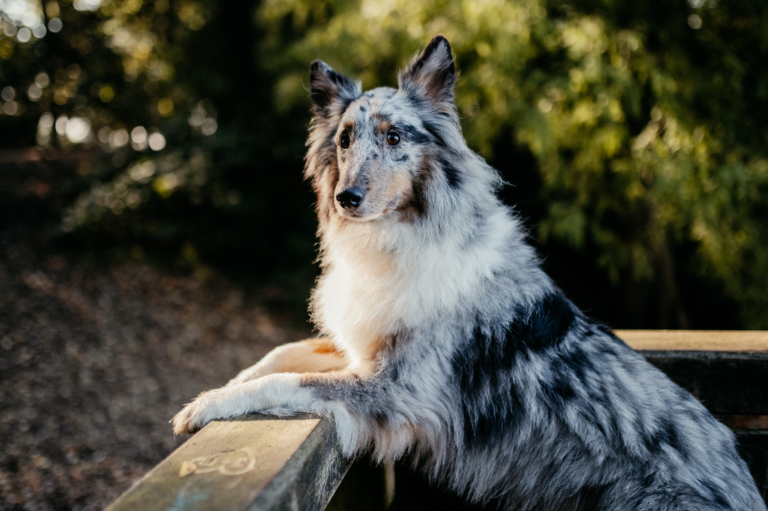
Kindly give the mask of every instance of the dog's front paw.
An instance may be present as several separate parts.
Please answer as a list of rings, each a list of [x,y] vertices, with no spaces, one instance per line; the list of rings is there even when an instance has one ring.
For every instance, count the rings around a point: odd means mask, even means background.
[[[217,416],[212,396],[217,391],[210,391],[201,394],[191,402],[184,406],[182,410],[173,417],[172,421],[174,434],[192,434],[198,431],[209,422],[219,417]]]
[[[311,391],[307,389],[299,389],[300,375],[286,373],[266,376],[250,381],[205,392],[184,407],[172,420],[175,434],[188,434],[196,432],[212,420],[234,418],[248,413],[269,410],[280,410],[290,412],[306,409],[313,400]]]

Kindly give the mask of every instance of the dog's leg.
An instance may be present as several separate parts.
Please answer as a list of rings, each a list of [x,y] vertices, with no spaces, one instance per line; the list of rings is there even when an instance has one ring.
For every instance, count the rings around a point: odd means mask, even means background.
[[[341,369],[346,366],[346,362],[341,352],[339,352],[328,338],[317,338],[286,344],[275,348],[256,364],[244,370],[228,383],[227,387],[242,383],[267,375],[277,373],[295,373],[322,372]]]
[[[365,446],[374,425],[366,422],[367,418],[393,412],[391,400],[384,395],[394,385],[384,385],[379,377],[367,377],[357,371],[344,370],[339,372],[302,374],[294,373],[272,374],[253,380],[220,388],[203,393],[179,412],[173,419],[174,434],[194,433],[212,420],[241,416],[248,413],[265,411],[279,415],[288,415],[299,412],[306,412],[333,415],[336,421],[337,433],[344,453],[349,456]]]

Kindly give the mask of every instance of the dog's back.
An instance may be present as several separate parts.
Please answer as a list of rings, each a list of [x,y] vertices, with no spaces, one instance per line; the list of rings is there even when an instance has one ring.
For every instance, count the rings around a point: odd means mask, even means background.
[[[733,434],[715,419],[699,403],[602,326],[586,318],[557,291],[528,306],[517,307],[513,319],[496,324],[477,323],[474,336],[455,352],[453,367],[463,420],[464,465],[452,467],[453,484],[478,498],[499,495],[511,509],[603,509],[607,510],[712,509],[764,509],[744,462],[737,456]]]

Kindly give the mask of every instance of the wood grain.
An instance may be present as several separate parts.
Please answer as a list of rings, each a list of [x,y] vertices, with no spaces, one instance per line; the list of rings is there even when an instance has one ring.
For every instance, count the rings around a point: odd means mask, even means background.
[[[662,330],[615,330],[616,335],[633,348],[637,350],[680,351],[708,351],[757,352],[768,352],[768,331],[706,331]]]

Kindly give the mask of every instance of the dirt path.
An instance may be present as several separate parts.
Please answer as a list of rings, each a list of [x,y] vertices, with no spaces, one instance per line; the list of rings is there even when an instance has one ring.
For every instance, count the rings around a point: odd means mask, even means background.
[[[278,344],[308,336],[309,332],[279,327],[260,306],[243,299],[243,293],[225,282],[202,285],[193,277],[173,276],[141,263],[98,268],[58,255],[41,255],[3,234],[0,238],[0,466],[0,507],[9,510],[100,510],[185,440],[173,436],[168,421],[183,405],[200,392],[222,384]]]

